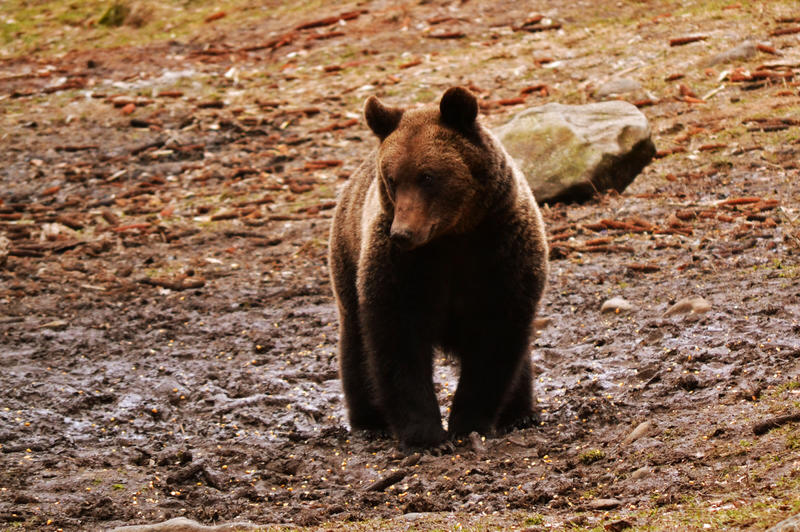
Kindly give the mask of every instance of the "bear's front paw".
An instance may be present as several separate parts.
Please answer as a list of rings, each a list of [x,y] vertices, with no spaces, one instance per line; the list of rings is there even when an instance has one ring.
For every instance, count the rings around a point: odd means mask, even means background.
[[[483,435],[488,435],[492,434],[492,425],[491,421],[478,419],[477,417],[472,417],[455,415],[450,417],[449,424],[449,434],[450,438],[455,439],[468,436],[471,432],[476,432]]]
[[[497,431],[501,433],[505,433],[517,430],[525,429],[539,425],[540,420],[538,412],[529,412],[525,415],[518,415],[500,419],[497,424]]]
[[[447,439],[447,434],[441,426],[436,424],[410,424],[398,431],[398,437],[406,450],[423,450],[437,447],[444,443]]]
[[[352,431],[356,432],[360,431],[380,433],[388,432],[389,428],[384,416],[374,409],[365,409],[357,412],[352,409],[349,413],[349,420]]]

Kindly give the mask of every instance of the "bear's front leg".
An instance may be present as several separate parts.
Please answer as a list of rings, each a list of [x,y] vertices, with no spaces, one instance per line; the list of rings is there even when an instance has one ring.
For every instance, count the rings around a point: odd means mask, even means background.
[[[433,384],[433,347],[426,312],[422,312],[412,294],[391,288],[393,284],[373,285],[380,277],[365,282],[365,293],[369,295],[360,302],[362,320],[361,325],[372,383],[381,408],[393,433],[406,448],[427,448],[437,446],[446,440],[446,433],[442,427],[439,407]]]
[[[451,436],[462,436],[474,431],[488,435],[500,424],[513,424],[521,421],[533,414],[527,329],[517,328],[487,318],[484,322],[485,327],[476,327],[477,334],[467,334],[458,350],[461,366],[459,382],[453,401],[448,427]]]
[[[351,429],[378,432],[386,431],[388,426],[384,415],[378,407],[370,378],[367,361],[364,354],[363,343],[358,322],[354,316],[341,311],[341,319],[339,350],[340,372]]]
[[[403,333],[386,331],[387,323],[374,324],[367,334],[370,368],[381,407],[395,436],[408,448],[419,447],[423,448],[437,446],[446,439],[446,434],[442,427],[438,403],[433,384],[433,360],[432,345],[422,345],[413,330],[407,330]],[[397,325],[390,320],[387,326]]]

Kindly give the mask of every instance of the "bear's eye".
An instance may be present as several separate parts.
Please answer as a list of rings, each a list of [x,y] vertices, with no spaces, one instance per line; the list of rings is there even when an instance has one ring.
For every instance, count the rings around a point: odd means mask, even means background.
[[[427,173],[423,173],[418,177],[420,185],[425,186],[430,186],[434,184],[434,178],[431,174]]]

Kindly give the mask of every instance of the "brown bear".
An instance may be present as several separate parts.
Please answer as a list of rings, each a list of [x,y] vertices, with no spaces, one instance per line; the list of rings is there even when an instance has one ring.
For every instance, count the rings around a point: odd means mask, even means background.
[[[340,317],[339,360],[342,383],[351,426],[355,430],[389,430],[407,448],[438,446],[453,437],[476,431],[482,434],[528,422],[533,414],[532,383],[529,351],[534,314],[545,285],[548,255],[542,218],[528,184],[498,140],[478,121],[478,101],[469,90],[455,86],[446,91],[437,105],[407,110],[386,106],[373,96],[366,101],[364,118],[381,143],[343,187],[331,229],[329,264]],[[452,403],[447,432],[443,429],[433,381],[433,354],[437,347],[460,362],[459,382]]]

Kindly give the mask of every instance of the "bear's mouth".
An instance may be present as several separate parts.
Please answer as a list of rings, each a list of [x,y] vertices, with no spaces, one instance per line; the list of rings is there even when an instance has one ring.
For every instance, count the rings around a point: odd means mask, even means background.
[[[393,246],[399,250],[404,251],[410,251],[428,244],[434,237],[436,228],[438,224],[433,223],[425,231],[396,230],[390,230],[389,238]]]

